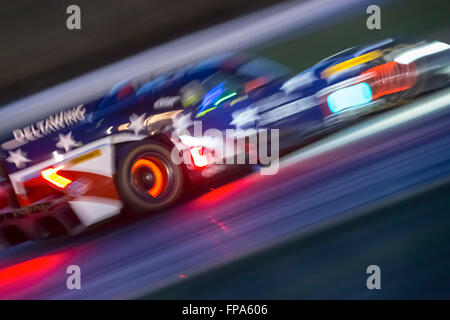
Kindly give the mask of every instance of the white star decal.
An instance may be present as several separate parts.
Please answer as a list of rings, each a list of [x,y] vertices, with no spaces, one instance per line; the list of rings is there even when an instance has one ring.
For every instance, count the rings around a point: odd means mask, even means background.
[[[229,123],[237,128],[237,129],[247,127],[250,125],[254,124],[258,119],[258,109],[256,108],[248,108],[250,109],[236,111],[232,113],[233,120]]]
[[[139,116],[134,113],[129,117],[130,123],[127,129],[133,131],[135,135],[138,135],[139,132],[145,129],[145,119],[146,113],[145,113],[140,116]]]
[[[189,127],[193,124],[193,121],[191,119],[192,114],[190,113],[189,113],[185,115],[176,116],[178,117],[172,119],[174,130],[175,128],[175,131],[179,130],[183,130],[188,128]]]
[[[56,145],[56,147],[61,148],[63,148],[67,153],[72,147],[76,147],[80,145],[81,144],[73,140],[72,136],[72,132],[69,132],[69,133],[65,135],[63,134],[59,134],[59,140]]]
[[[14,163],[18,169],[25,167],[25,163],[27,162],[31,162],[31,160],[27,158],[26,157],[26,152],[22,152],[20,148],[18,150],[14,151],[9,151],[10,156],[6,159],[7,162]]]

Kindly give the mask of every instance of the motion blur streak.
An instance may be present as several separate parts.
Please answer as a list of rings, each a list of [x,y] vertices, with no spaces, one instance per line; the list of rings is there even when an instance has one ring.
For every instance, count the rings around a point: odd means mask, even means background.
[[[202,147],[192,147],[190,150],[195,166],[200,168],[203,167],[207,166],[208,163],[207,158],[205,155],[203,155]]]
[[[239,193],[243,191],[245,188],[249,187],[248,180],[242,179],[213,190],[195,200],[192,205],[198,209],[202,209],[206,208],[211,209],[218,205],[220,203],[224,203],[234,197],[237,197]]]
[[[308,146],[298,153],[287,158],[285,163],[289,163],[293,161],[299,161],[343,146],[385,130],[392,128],[403,123],[405,123],[448,107],[450,100],[450,90],[447,89],[439,93],[419,101],[407,105],[380,116],[375,120],[366,122],[341,132],[329,138],[325,138],[321,143]]]

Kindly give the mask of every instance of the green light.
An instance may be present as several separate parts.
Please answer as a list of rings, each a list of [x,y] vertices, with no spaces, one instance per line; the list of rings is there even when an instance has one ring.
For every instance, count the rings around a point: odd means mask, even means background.
[[[226,100],[236,95],[237,93],[238,92],[235,92],[231,93],[228,95],[220,99],[213,104],[216,106],[225,100]]]

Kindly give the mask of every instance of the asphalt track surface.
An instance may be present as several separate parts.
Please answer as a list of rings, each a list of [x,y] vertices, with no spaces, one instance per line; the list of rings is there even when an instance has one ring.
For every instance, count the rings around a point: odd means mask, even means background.
[[[307,232],[358,211],[362,215],[364,210],[400,194],[406,194],[427,184],[450,178],[450,90],[445,90],[419,99],[394,110],[378,115],[330,136],[282,159],[277,175],[261,175],[257,172],[224,185],[188,201],[165,213],[128,223],[118,222],[73,238],[66,238],[38,243],[26,243],[0,253],[0,299],[80,299],[137,298],[228,262],[272,245],[285,238]],[[68,290],[66,286],[66,267],[77,264],[82,270],[82,290]]]

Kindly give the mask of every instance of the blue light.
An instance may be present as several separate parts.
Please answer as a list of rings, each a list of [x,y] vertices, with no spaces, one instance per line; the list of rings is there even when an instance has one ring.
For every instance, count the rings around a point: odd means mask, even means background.
[[[372,101],[372,92],[370,87],[367,83],[363,82],[358,84],[348,87],[340,89],[328,95],[327,100],[328,105],[330,110],[334,113],[338,113],[346,109],[353,107],[364,105]]]

